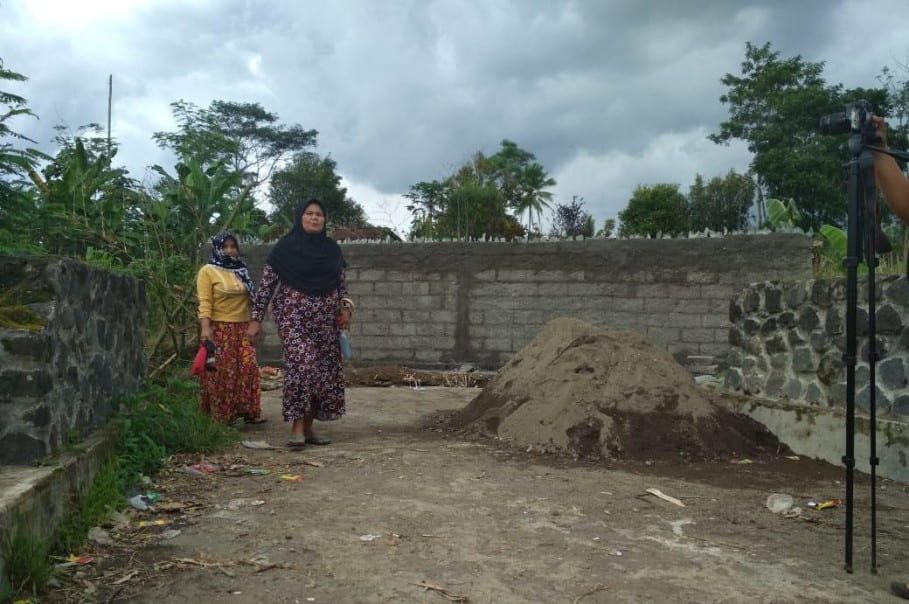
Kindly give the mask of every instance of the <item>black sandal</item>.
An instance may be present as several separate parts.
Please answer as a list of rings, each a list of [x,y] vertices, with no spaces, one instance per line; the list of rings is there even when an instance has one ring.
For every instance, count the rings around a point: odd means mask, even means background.
[[[332,439],[316,435],[305,438],[305,443],[319,446],[332,444]]]
[[[244,417],[243,419],[245,424],[262,424],[267,422],[267,418],[259,417],[254,418],[250,417]]]
[[[891,582],[891,591],[896,595],[900,597],[905,599],[909,599],[909,583],[903,582]]]

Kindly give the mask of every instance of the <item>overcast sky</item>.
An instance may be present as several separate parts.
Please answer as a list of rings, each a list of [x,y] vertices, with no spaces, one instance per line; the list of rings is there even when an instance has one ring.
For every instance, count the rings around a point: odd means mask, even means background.
[[[826,62],[825,80],[850,87],[873,87],[882,67],[906,65],[909,48],[909,0],[581,0],[344,0],[0,0],[0,55],[6,68],[27,75],[28,82],[3,86],[25,97],[40,120],[19,119],[14,126],[52,151],[53,126],[106,122],[107,74],[114,77],[113,134],[121,143],[119,159],[138,179],[151,178],[146,166],[174,161],[151,141],[152,132],[175,128],[168,103],[182,98],[206,107],[214,99],[261,103],[285,122],[319,130],[317,152],[333,156],[352,197],[363,205],[372,221],[406,231],[410,219],[400,195],[416,182],[443,178],[479,150],[491,155],[505,137],[534,153],[558,183],[552,190],[556,203],[581,196],[598,223],[619,213],[638,184],[679,183],[686,193],[697,172],[708,178],[746,169],[750,158],[744,145],[718,146],[705,139],[729,113],[719,100],[724,73],[739,74],[746,42],[769,43],[784,56]]]

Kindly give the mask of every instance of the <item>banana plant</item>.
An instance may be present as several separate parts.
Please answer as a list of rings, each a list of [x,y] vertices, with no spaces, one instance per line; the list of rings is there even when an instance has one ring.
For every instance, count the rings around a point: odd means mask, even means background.
[[[770,199],[767,203],[767,224],[770,229],[774,231],[785,232],[797,232],[802,230],[797,225],[802,218],[802,214],[797,205],[793,199],[784,200],[774,199]]]

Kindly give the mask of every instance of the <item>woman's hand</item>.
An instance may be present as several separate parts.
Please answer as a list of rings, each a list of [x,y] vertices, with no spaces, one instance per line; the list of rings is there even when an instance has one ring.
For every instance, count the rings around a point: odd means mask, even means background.
[[[887,146],[887,124],[883,117],[877,116],[872,116],[872,121],[875,126],[876,134],[880,137],[881,141],[880,146],[886,148]]]
[[[200,342],[213,341],[213,338],[210,319],[205,318],[200,321]]]
[[[350,310],[345,308],[340,311],[337,317],[337,324],[340,329],[349,329],[350,325],[350,318],[351,314]]]
[[[248,326],[246,332],[246,336],[249,341],[254,345],[256,341],[261,332],[261,322],[253,320],[248,323]]]

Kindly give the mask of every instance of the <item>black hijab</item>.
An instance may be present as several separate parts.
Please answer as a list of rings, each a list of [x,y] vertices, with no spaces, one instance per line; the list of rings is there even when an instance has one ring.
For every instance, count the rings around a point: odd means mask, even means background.
[[[321,233],[313,234],[305,232],[302,225],[302,217],[307,207],[316,204],[325,213],[325,209],[320,200],[312,199],[296,208],[293,230],[279,240],[268,255],[267,262],[277,274],[281,282],[301,292],[312,295],[327,295],[339,287],[342,269],[346,266],[340,247],[336,242],[325,235],[325,225]]]
[[[222,231],[213,237],[211,241],[212,249],[211,257],[208,264],[233,272],[238,276],[245,287],[250,298],[255,294],[254,285],[250,277],[247,267],[243,261],[238,258],[234,258],[225,254],[223,250],[224,243],[228,240],[232,240],[239,250],[239,245],[235,236],[228,231]]]

